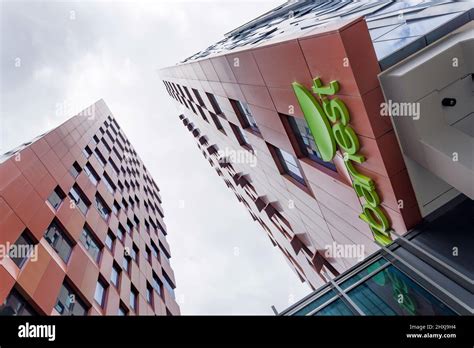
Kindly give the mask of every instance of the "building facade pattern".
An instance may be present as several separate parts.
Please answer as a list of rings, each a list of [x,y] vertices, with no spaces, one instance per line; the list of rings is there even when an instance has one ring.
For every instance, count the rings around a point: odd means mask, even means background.
[[[0,204],[1,208],[0,243],[6,247],[8,253],[0,262],[0,308],[3,314],[76,315],[178,315],[179,309],[174,297],[175,279],[170,264],[170,249],[166,239],[166,228],[159,189],[104,102],[100,100],[58,127],[11,151],[2,157],[0,165]],[[12,253],[21,245],[34,247],[29,255]]]
[[[354,192],[351,177],[344,165],[344,159],[340,150],[332,162],[322,161],[292,88],[294,81],[310,89],[317,77],[325,82],[338,81],[340,90],[337,96],[347,107],[351,116],[351,125],[360,141],[360,152],[367,160],[354,166],[357,171],[373,179],[378,188],[382,207],[388,217],[392,230],[401,236],[421,221],[420,211],[390,118],[380,116],[380,105],[385,101],[377,78],[382,69],[404,58],[405,53],[416,48],[401,34],[379,45],[376,41],[383,27],[388,32],[421,21],[424,25],[417,35],[418,43],[427,44],[443,33],[470,20],[473,12],[466,3],[428,2],[410,7],[410,3],[381,2],[376,5],[369,3],[333,1],[327,2],[289,2],[227,34],[225,39],[175,66],[160,70],[160,74],[169,95],[177,101],[183,123],[192,134],[205,157],[267,233],[273,245],[278,246],[295,272],[314,289],[359,262],[357,257],[332,257],[328,250],[335,245],[362,245],[364,258],[378,249],[370,229],[359,217],[364,200]]]

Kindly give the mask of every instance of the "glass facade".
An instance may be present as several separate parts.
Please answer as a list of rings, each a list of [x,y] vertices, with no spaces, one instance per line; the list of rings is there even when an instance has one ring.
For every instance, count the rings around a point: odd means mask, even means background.
[[[0,316],[8,316],[12,315],[17,316],[31,316],[37,314],[24,298],[20,294],[16,289],[13,289],[8,296],[3,304],[0,304]]]
[[[65,263],[67,263],[71,254],[72,250],[72,244],[66,236],[64,232],[54,220],[48,228],[44,236],[45,239],[52,247],[58,254]]]
[[[285,151],[281,149],[277,149],[277,152],[280,159],[280,161],[284,169],[285,173],[289,175],[300,183],[304,185],[306,185],[306,184],[299,166],[295,157]]]
[[[378,258],[345,280],[338,281],[343,294],[336,287],[330,287],[329,291],[323,289],[319,292],[323,295],[317,295],[305,301],[303,306],[298,306],[291,315],[299,316],[304,315],[314,315],[318,316],[325,315],[357,315],[359,310],[366,315],[388,316],[433,315],[456,315],[457,313],[410,277],[384,258]],[[354,303],[356,308],[344,298],[343,293],[348,296]]]
[[[368,315],[454,315],[455,313],[444,304],[423,288],[409,277],[394,266],[390,265],[348,292],[349,297]]]
[[[55,307],[56,311],[61,315],[68,316],[83,316],[87,314],[87,308],[83,302],[79,299],[75,293],[67,284],[63,284],[60,291]]]
[[[246,103],[239,101],[234,101],[238,112],[240,117],[244,124],[244,128],[249,128],[255,132],[259,133],[260,135],[260,131],[256,122],[250,110],[248,105]]]
[[[303,155],[316,162],[336,172],[336,168],[333,162],[326,162],[322,160],[321,155],[313,137],[307,123],[304,119],[293,117],[288,116],[289,123],[296,138],[300,149]]]

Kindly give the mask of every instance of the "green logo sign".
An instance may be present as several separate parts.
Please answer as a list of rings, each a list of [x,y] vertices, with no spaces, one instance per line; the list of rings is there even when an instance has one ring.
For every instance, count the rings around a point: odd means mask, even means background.
[[[336,94],[339,90],[339,85],[337,81],[332,81],[328,86],[324,86],[319,78],[315,78],[313,82],[312,92],[319,97],[320,103],[307,88],[295,81],[292,86],[307,123],[324,161],[331,161],[336,153],[336,144],[343,153],[345,165],[352,179],[354,189],[359,197],[364,197],[365,202],[362,208],[363,210],[359,217],[368,224],[377,242],[383,245],[389,245],[392,241],[390,234],[390,225],[384,211],[380,205],[380,199],[377,193],[376,186],[372,179],[358,172],[354,167],[353,162],[360,163],[365,162],[365,157],[358,152],[360,147],[359,140],[353,129],[349,124],[350,118],[349,112],[345,104],[337,97],[327,98]]]

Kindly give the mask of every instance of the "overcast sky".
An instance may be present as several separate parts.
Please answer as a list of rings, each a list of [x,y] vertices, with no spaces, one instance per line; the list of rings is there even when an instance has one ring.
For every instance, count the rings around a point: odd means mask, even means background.
[[[283,1],[217,1],[132,2],[112,1],[62,2],[1,2],[1,124],[0,153],[4,152],[56,126],[97,100],[103,98],[161,189],[172,256],[171,263],[177,279],[177,298],[183,314],[271,314],[272,303],[280,310],[309,293],[309,288],[300,282],[277,249],[273,247],[268,238],[202,156],[193,139],[177,117],[177,112],[155,70],[176,63],[222,38],[225,33],[278,5]]]

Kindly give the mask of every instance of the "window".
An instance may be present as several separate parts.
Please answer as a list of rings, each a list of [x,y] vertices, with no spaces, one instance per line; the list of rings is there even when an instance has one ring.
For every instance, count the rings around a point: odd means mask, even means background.
[[[130,272],[130,260],[128,255],[124,255],[122,263],[122,267],[125,272],[129,274]]]
[[[101,279],[99,279],[96,285],[95,293],[94,295],[94,299],[103,309],[105,305],[106,292],[107,290],[107,283]]]
[[[131,257],[134,261],[138,263],[138,257],[139,251],[138,247],[134,244],[133,244],[131,252]]]
[[[300,183],[306,186],[305,180],[304,179],[299,165],[295,157],[285,151],[281,149],[275,148],[278,157],[283,168],[283,173],[287,174]]]
[[[185,86],[183,86],[183,88],[188,98],[188,99],[192,101],[193,99],[190,93],[189,92],[188,88]]]
[[[158,277],[156,273],[153,272],[152,277],[152,285],[156,292],[161,296],[162,292],[162,288],[163,284]]]
[[[94,154],[97,159],[103,168],[106,164],[106,161],[104,157],[98,149],[95,149]]]
[[[213,94],[209,93],[206,93],[207,96],[213,108],[215,113],[218,114],[222,114],[222,111],[218,103],[216,98]]]
[[[280,114],[284,117],[287,117],[292,133],[294,134],[300,151],[301,151],[302,155],[336,172],[336,167],[332,161],[326,162],[322,159],[314,138],[311,132],[307,123],[304,119],[296,117],[287,116]]]
[[[99,212],[99,213],[104,220],[107,221],[108,221],[111,212],[110,208],[108,208],[106,204],[102,198],[99,194],[96,194],[96,207]]]
[[[114,201],[114,204],[112,206],[112,210],[116,216],[117,215],[118,215],[120,211],[120,204],[116,201]]]
[[[146,298],[147,302],[151,305],[153,305],[153,288],[147,281],[146,292]]]
[[[128,314],[128,309],[121,303],[119,306],[118,312],[118,316],[127,316]]]
[[[12,289],[10,293],[3,304],[0,304],[0,316],[32,316],[37,314],[20,293],[16,289]]]
[[[119,240],[123,242],[125,235],[125,231],[122,225],[119,223],[118,229],[117,231],[117,235],[119,239]]]
[[[125,228],[127,232],[127,233],[131,235],[132,229],[133,229],[133,225],[129,219],[127,219],[126,227]]]
[[[65,263],[67,263],[71,254],[72,248],[72,242],[68,238],[63,230],[55,220],[50,225],[45,233],[44,237]]]
[[[84,194],[80,189],[78,185],[75,184],[71,189],[69,193],[69,197],[73,200],[75,205],[82,213],[85,216],[90,205],[90,204]]]
[[[197,100],[200,106],[205,106],[205,105],[199,93],[196,89],[192,88],[194,89],[192,89],[195,96],[196,96],[196,100]]]
[[[105,138],[102,139],[103,143],[103,144],[109,154],[111,151],[111,149],[109,145],[105,139]],[[107,134],[110,138],[111,140],[112,138],[112,137],[109,131],[106,132]]]
[[[147,261],[151,263],[151,252],[148,246],[146,246],[145,251],[145,257]]]
[[[160,240],[159,245],[160,250],[165,254],[165,255],[167,259],[170,259],[171,257],[170,255],[164,246],[161,242]]]
[[[110,251],[113,251],[114,241],[115,241],[115,237],[111,231],[109,230],[106,237],[105,244]]]
[[[250,150],[252,149],[247,137],[245,134],[246,133],[239,128],[231,123],[229,123],[234,134],[240,145]]]
[[[111,276],[111,283],[117,288],[119,288],[120,275],[121,271],[120,267],[114,262],[112,269]]]
[[[89,228],[85,225],[83,228],[82,233],[80,237],[80,240],[92,258],[97,262],[99,261],[101,250],[96,239],[93,235]]]
[[[208,123],[209,123],[209,121],[206,116],[206,115],[203,110],[202,107],[201,107],[197,105],[196,106],[202,118]]]
[[[29,231],[25,230],[19,237],[14,244],[10,247],[8,255],[11,260],[16,264],[18,268],[22,268],[28,259],[34,252],[34,244],[33,240],[29,236]]]
[[[64,316],[84,316],[87,312],[87,308],[80,298],[76,295],[74,291],[65,283],[63,283],[55,306],[56,311],[60,314]]]
[[[83,150],[83,153],[86,158],[89,158],[92,154],[92,152],[90,148],[88,147],[90,146],[86,146]]]
[[[408,315],[454,315],[453,311],[400,270],[394,266],[390,265],[349,291],[347,294],[354,303],[367,315],[397,315],[401,316]],[[398,301],[400,297],[404,298],[404,301]],[[385,282],[380,280],[385,278]],[[392,295],[396,292],[397,296]]]
[[[256,122],[251,112],[250,111],[249,107],[246,103],[239,101],[230,99],[232,105],[234,109],[244,128],[249,128],[253,131],[259,134],[260,134],[260,131]]]
[[[85,171],[87,175],[94,186],[95,186],[99,183],[98,182],[100,179],[98,175],[89,163],[87,163],[84,168]]]
[[[109,192],[113,195],[116,189],[116,188],[109,176],[108,177],[107,173],[104,173],[103,177],[103,181]]]
[[[53,192],[52,192],[48,198],[48,201],[55,210],[59,210],[58,209],[65,197],[65,195],[64,193],[59,186],[56,186],[56,187]]]
[[[75,178],[79,175],[82,170],[82,169],[78,163],[76,162],[74,162],[70,170],[70,174]]]
[[[118,177],[119,173],[119,169],[113,160],[110,157],[109,162],[111,166],[115,172]]]
[[[96,146],[99,142],[99,139],[96,134],[95,136],[94,134],[93,139]]]
[[[151,248],[153,256],[158,259],[159,257],[159,251],[157,247],[154,243],[155,242],[151,241]]]
[[[174,290],[174,286],[171,281],[171,280],[165,272],[163,272],[164,283],[163,283],[165,287],[171,295],[174,299],[175,297]]]
[[[136,312],[137,310],[138,292],[132,285],[130,293],[130,303],[129,301],[130,308]]]
[[[226,134],[220,121],[218,117],[214,113],[210,112],[211,117],[216,126],[217,129],[223,133]]]

